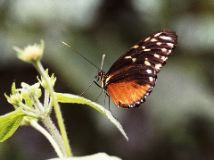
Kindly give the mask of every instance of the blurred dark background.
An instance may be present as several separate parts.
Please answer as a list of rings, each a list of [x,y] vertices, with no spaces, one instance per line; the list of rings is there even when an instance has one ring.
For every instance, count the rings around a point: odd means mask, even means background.
[[[0,113],[3,114],[13,109],[5,100],[4,93],[9,93],[11,83],[15,81],[18,85],[23,81],[31,84],[36,82],[37,73],[31,65],[22,62],[17,59],[12,47],[17,46],[23,47],[44,39],[46,44],[45,53],[43,63],[45,67],[49,67],[50,71],[55,73],[58,78],[56,90],[60,92],[67,92],[75,94],[79,94],[86,89],[97,73],[96,69],[70,48],[63,45],[60,41],[65,41],[99,67],[101,60],[101,54],[106,53],[105,67],[106,72],[113,62],[131,46],[142,38],[154,32],[164,29],[172,29],[178,33],[178,46],[159,75],[156,86],[146,103],[135,109],[124,109],[111,106],[111,111],[123,125],[131,141],[126,142],[114,126],[97,112],[87,107],[78,105],[62,105],[62,109],[65,119],[70,141],[74,154],[78,156],[102,152],[121,157],[126,160],[214,160],[214,75],[213,71],[214,65],[214,0],[179,0],[131,0],[72,0],[36,0],[0,0],[0,103]],[[18,159],[23,160],[40,160],[54,157],[55,154],[48,141],[36,131],[29,127],[21,127],[14,136],[4,143],[0,143],[0,160]],[[100,89],[94,85],[84,97],[94,100]],[[105,97],[101,97],[98,102],[102,104]]]

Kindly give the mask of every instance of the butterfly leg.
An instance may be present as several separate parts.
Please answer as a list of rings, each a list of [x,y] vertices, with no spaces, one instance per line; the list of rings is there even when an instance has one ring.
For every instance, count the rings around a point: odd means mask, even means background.
[[[110,107],[111,103],[111,100],[109,95],[107,94],[109,93],[105,93],[104,104],[105,107],[105,101],[107,96],[108,100],[108,109],[112,114],[111,109],[111,105]]]
[[[97,101],[102,94],[103,92],[103,88],[97,97],[96,96],[95,102],[97,102]]]
[[[103,88],[97,83],[98,82],[94,80],[93,82],[100,88]]]
[[[87,88],[88,89],[86,89],[79,95],[82,96],[89,90],[92,85],[93,85],[94,81],[92,81]]]
[[[106,94],[108,97],[108,108],[111,113],[110,101],[111,102],[110,96],[107,94]]]
[[[106,96],[107,96],[105,93],[104,102],[104,107],[106,103],[105,104],[106,100]]]

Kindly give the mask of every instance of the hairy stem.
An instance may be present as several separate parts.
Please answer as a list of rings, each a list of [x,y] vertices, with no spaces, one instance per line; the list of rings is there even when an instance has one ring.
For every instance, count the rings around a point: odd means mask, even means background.
[[[40,125],[35,121],[31,121],[31,126],[34,128],[46,137],[51,144],[57,154],[59,158],[63,158],[64,157],[62,152],[61,151],[60,147],[58,145],[50,134]]]
[[[43,66],[42,66],[40,61],[36,61],[34,64],[35,67],[41,75],[46,82],[47,84],[48,89],[50,93],[50,95],[52,99],[53,106],[55,113],[57,121],[60,131],[61,134],[63,139],[66,152],[68,157],[72,156],[72,154],[71,147],[70,147],[68,138],[64,123],[64,121],[62,115],[61,110],[56,97],[54,93],[54,90],[49,78],[44,69]]]
[[[55,140],[59,146],[65,158],[66,156],[66,151],[64,145],[63,140],[58,130],[49,116],[46,116],[48,117],[44,117],[42,120],[42,124],[43,123],[45,127],[49,132]]]

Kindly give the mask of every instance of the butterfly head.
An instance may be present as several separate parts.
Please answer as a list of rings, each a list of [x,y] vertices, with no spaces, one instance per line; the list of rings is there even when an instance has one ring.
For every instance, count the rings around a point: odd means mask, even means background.
[[[100,83],[102,85],[100,87],[104,88],[105,86],[106,73],[103,71],[103,67],[105,58],[105,54],[103,54],[102,57],[100,68],[99,67],[98,73],[95,77],[96,81]]]
[[[104,88],[105,85],[106,73],[102,70],[101,69],[95,77],[96,81],[101,83],[101,87]]]

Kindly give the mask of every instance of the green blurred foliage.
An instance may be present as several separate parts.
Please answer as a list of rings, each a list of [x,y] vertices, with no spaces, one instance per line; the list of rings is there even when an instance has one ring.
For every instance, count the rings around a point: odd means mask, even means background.
[[[214,75],[212,70],[214,66],[214,0],[208,0],[182,0],[178,1],[174,0],[122,0],[118,1],[112,0],[63,0],[59,1],[55,0],[19,0],[15,1],[9,0],[0,0],[0,70],[1,74],[0,95],[1,106],[0,110],[2,114],[9,108],[4,101],[3,93],[10,90],[10,84],[14,81],[33,82],[36,75],[31,66],[18,61],[12,49],[13,45],[24,46],[44,39],[46,43],[44,63],[54,72],[58,78],[57,89],[62,92],[71,92],[79,95],[90,83],[98,71],[79,55],[75,53],[75,49],[99,67],[101,60],[101,56],[104,52],[107,56],[104,66],[106,72],[111,64],[132,45],[147,35],[166,28],[174,30],[178,33],[178,46],[159,75],[155,89],[145,104],[139,108],[131,110],[118,109],[112,104],[111,111],[124,125],[130,138],[130,143],[125,142],[115,128],[100,116],[90,110],[69,105],[63,106],[64,113],[74,154],[79,155],[90,154],[103,151],[123,158],[135,160],[144,159],[173,159],[177,160],[192,159],[196,160],[203,159],[209,160],[214,159],[214,86]],[[26,130],[21,131],[6,143],[0,144],[0,159],[10,159],[10,155],[15,155],[27,159],[39,159],[36,155],[40,154],[41,159],[47,158],[54,155],[50,147],[43,138],[33,131],[22,134]],[[85,96],[93,100],[101,89],[95,86],[89,90]],[[60,42],[66,42],[73,47],[69,49]],[[8,148],[12,145],[12,149],[8,153]],[[104,95],[99,102],[103,103]]]

